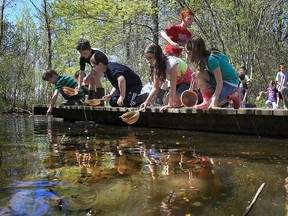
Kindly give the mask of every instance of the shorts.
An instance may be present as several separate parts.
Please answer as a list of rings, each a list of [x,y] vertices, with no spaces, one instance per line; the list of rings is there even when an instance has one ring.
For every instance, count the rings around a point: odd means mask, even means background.
[[[190,87],[190,84],[188,83],[179,83],[181,84],[177,84],[176,87],[176,95],[180,97],[183,91],[184,92],[186,89],[187,91]],[[167,94],[168,95],[170,95],[171,89],[170,87]]]
[[[125,98],[123,102],[124,103],[123,107],[134,107],[140,105],[136,103],[136,98],[141,91],[142,87],[141,85],[137,85],[135,86],[130,86],[130,87],[126,89],[126,93]],[[117,89],[113,94],[110,101],[109,102],[110,106],[115,107],[119,107],[118,103],[117,105],[118,98],[120,97],[120,93]]]
[[[278,108],[277,107],[277,103],[275,102],[273,102],[269,100],[268,100],[265,102],[266,106],[269,106],[273,108],[274,109]]]
[[[237,89],[237,87],[229,85],[228,83],[223,82],[223,86],[219,96],[218,101],[219,102],[223,101],[225,99]]]

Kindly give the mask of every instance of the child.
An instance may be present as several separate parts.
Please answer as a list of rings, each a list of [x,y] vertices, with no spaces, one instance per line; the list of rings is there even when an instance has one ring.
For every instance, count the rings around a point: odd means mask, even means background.
[[[164,106],[160,110],[164,110],[168,108],[176,108],[181,106],[180,97],[183,91],[189,89],[192,77],[191,78],[192,71],[185,62],[180,59],[173,56],[165,56],[161,48],[158,44],[152,43],[145,48],[144,54],[146,59],[150,65],[150,76],[153,81],[153,88],[146,101],[139,107],[146,108],[156,95],[161,83],[165,81],[166,79],[170,81],[170,92],[167,94],[169,95],[164,103]],[[199,99],[201,96],[199,94]],[[197,88],[196,86],[193,87]]]
[[[276,82],[272,80],[271,80],[269,84],[269,86],[266,91],[261,91],[259,97],[263,96],[264,95],[269,97],[265,103],[268,109],[271,108],[275,109],[278,108],[279,98],[279,92],[277,88],[276,87]]]
[[[284,108],[288,109],[288,91],[287,93],[288,87],[287,89],[288,83],[288,72],[286,72],[286,65],[283,63],[282,62],[279,66],[279,72],[277,73],[275,81],[276,81],[276,88],[278,89],[279,93],[279,99],[283,99],[284,104]]]
[[[248,93],[248,85],[245,79],[245,75],[244,73],[240,73],[238,74],[239,80],[239,86],[240,94],[241,108],[245,108],[246,106],[247,97]]]
[[[230,64],[225,54],[223,54],[217,51],[213,51],[207,50],[204,40],[201,37],[195,36],[188,41],[185,48],[194,54],[191,57],[191,63],[196,65],[199,70],[194,74],[197,83],[201,91],[203,98],[203,103],[195,107],[200,109],[207,108],[218,108],[225,104],[232,99],[232,104],[233,108],[238,109],[240,106],[240,96],[238,86],[238,77],[235,70]],[[213,88],[215,88],[215,92],[213,95]]]
[[[43,73],[42,78],[43,80],[53,84],[55,84],[55,88],[51,101],[51,103],[47,111],[47,115],[52,113],[52,108],[53,108],[58,97],[59,93],[67,100],[67,102],[62,104],[63,105],[83,105],[83,101],[81,100],[83,97],[84,93],[82,89],[79,89],[79,91],[77,95],[73,96],[68,96],[68,95],[64,93],[63,88],[64,87],[66,86],[75,89],[78,85],[77,81],[73,78],[68,76],[59,76],[57,72],[54,70],[47,70]]]
[[[239,73],[238,78],[239,76],[239,75],[243,74],[244,76],[244,82],[246,83],[245,87],[247,87],[246,96],[244,101],[242,102],[246,104],[248,100],[249,91],[251,84],[251,80],[247,74],[247,68],[245,66],[241,66],[239,70]],[[241,81],[242,80],[239,80],[239,84]]]
[[[104,96],[104,88],[102,88],[102,86],[101,82],[102,74],[94,73],[93,72],[93,68],[92,68],[91,72],[95,75],[93,76],[89,76],[89,78],[85,77],[84,79],[85,70],[85,66],[87,62],[91,67],[90,60],[91,56],[94,54],[97,49],[92,49],[89,41],[85,39],[79,39],[77,42],[76,48],[79,52],[81,54],[80,61],[80,69],[78,85],[78,89],[83,85],[82,81],[84,80],[85,85],[89,85],[88,90],[89,88],[88,99],[101,98]],[[96,88],[96,94],[95,91],[95,86]]]
[[[110,81],[113,87],[109,94],[104,96],[103,98],[107,99],[111,98],[110,103],[112,107],[122,106],[127,107],[132,107],[140,105],[146,98],[148,94],[145,94],[138,96],[140,94],[142,87],[142,83],[138,74],[137,74],[132,70],[128,67],[117,63],[112,62],[108,62],[108,59],[106,55],[100,51],[95,51],[91,58],[91,65],[93,66],[94,72],[98,74],[103,73],[106,78]]]
[[[251,80],[247,74],[247,68],[245,66],[241,66],[243,67],[240,67],[239,72],[239,74],[244,74],[244,82],[245,80],[248,85],[249,85],[251,81]]]
[[[179,57],[187,40],[191,38],[192,34],[188,29],[191,26],[194,19],[195,15],[192,11],[186,8],[181,11],[180,16],[181,23],[179,24],[173,25],[161,31],[160,32],[161,37],[165,39],[168,43],[164,49],[166,55],[172,55],[178,57]],[[188,59],[188,54],[186,54],[186,63]]]

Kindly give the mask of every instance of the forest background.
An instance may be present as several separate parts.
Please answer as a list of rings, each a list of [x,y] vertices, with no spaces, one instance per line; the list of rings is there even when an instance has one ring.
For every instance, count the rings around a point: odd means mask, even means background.
[[[22,1],[24,5],[22,11],[13,22],[9,18],[11,10],[22,0],[2,0],[1,6],[0,29],[0,111],[7,111],[19,108],[31,110],[33,104],[48,103],[54,88],[42,80],[41,76],[43,71],[48,68],[56,69],[60,74],[72,76],[79,68],[79,54],[75,48],[76,42],[79,38],[85,38],[89,40],[92,46],[104,51],[112,59],[129,66],[139,73],[144,84],[148,82],[149,70],[143,55],[143,51],[148,42],[154,41],[164,48],[166,41],[159,37],[159,31],[173,24],[179,23],[179,12],[185,7],[190,9],[197,15],[190,29],[194,35],[201,35],[205,40],[208,48],[215,47],[227,54],[230,61],[237,72],[241,66],[247,66],[248,74],[252,79],[250,91],[249,102],[254,102],[260,90],[266,90],[269,80],[274,80],[280,63],[287,63],[288,49],[287,45],[288,31],[287,25],[288,13],[288,0],[282,0],[267,1],[263,0],[144,0],[70,0],[30,0]],[[106,80],[102,82],[109,88]],[[87,74],[91,66],[87,66]],[[34,8],[28,7],[27,2]]]

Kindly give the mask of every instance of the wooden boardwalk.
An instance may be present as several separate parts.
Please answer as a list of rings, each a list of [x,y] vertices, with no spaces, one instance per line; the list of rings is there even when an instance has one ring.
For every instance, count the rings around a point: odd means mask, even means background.
[[[141,111],[139,120],[131,126],[144,127],[150,127],[172,129],[214,132],[221,133],[228,133],[254,135],[260,136],[284,138],[288,138],[288,110],[278,109],[274,110],[268,109],[246,108],[237,110],[230,108],[215,110],[198,110],[189,108],[169,109],[165,112],[161,112],[159,107],[149,108],[144,111]],[[96,123],[103,124],[126,125],[119,116],[128,111],[137,110],[137,108],[129,108],[86,106],[62,106],[53,108],[53,117],[62,118],[67,121],[93,121]],[[45,115],[48,107],[47,105],[34,105],[34,115]]]

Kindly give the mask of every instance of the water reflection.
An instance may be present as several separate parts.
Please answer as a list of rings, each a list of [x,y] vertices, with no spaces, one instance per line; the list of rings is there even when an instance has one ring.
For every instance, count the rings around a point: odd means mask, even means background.
[[[1,176],[0,215],[215,215],[242,215],[261,183],[266,182],[266,186],[252,210],[250,215],[285,215],[287,206],[287,195],[285,189],[285,179],[287,175],[287,144],[285,140],[266,139],[229,135],[223,141],[223,135],[190,132],[127,127],[116,127],[108,125],[96,125],[92,123],[72,123],[46,119],[34,119],[33,137],[26,138],[22,134],[24,150],[17,154],[12,150],[19,147],[12,141],[4,138],[5,134],[1,136],[3,143],[0,147],[0,168],[5,172],[11,172],[17,168],[16,179],[8,175]],[[27,161],[19,165],[13,162],[13,158],[17,161]],[[28,139],[32,140],[28,144],[24,141]]]
[[[126,192],[131,191],[127,197],[131,197],[131,194],[138,193],[142,195],[140,200],[144,199],[147,206],[142,210],[147,210],[146,214],[154,214],[175,215],[187,213],[203,212],[204,207],[208,200],[214,199],[220,196],[223,187],[219,175],[215,172],[213,159],[200,155],[193,149],[184,149],[180,146],[166,147],[162,145],[158,146],[154,144],[144,143],[132,132],[128,133],[123,136],[106,139],[96,139],[91,137],[88,129],[85,137],[73,136],[72,128],[68,129],[69,134],[62,133],[60,138],[58,130],[49,122],[47,129],[48,140],[53,147],[53,152],[49,159],[50,169],[46,170],[50,175],[46,177],[51,181],[66,181],[89,185],[82,188],[77,187],[77,195],[70,189],[69,194],[59,201],[58,208],[61,211],[77,211],[78,214],[80,209],[91,212],[104,212],[103,208],[104,203],[100,203],[103,207],[99,209],[99,198],[95,196],[96,188],[105,181],[109,180],[109,188],[114,187],[118,189],[120,179],[122,191],[124,187]],[[105,206],[109,202],[106,199]],[[151,211],[154,207],[157,211]],[[115,208],[113,201],[111,205]],[[133,182],[126,184],[133,179]],[[101,193],[98,188],[97,193]],[[114,193],[113,197],[117,197]]]

